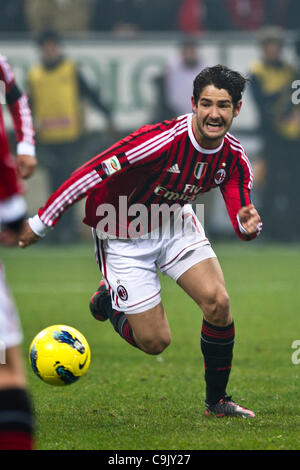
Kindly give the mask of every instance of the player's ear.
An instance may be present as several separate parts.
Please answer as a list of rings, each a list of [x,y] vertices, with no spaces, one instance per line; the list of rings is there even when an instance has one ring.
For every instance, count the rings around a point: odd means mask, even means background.
[[[242,105],[242,100],[239,100],[237,104],[234,109],[233,116],[233,117],[237,117],[239,115]]]

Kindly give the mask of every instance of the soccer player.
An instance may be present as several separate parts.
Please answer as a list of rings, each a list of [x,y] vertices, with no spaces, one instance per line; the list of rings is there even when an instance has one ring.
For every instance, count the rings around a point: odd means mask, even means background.
[[[3,116],[0,107],[0,243],[5,246],[17,245],[19,234],[26,217],[26,205],[22,193],[20,178],[29,178],[33,173],[37,164],[35,153],[34,133],[31,114],[26,95],[21,92],[16,83],[14,74],[6,58],[0,54],[0,77],[3,87],[5,101],[11,114],[17,142],[17,148],[16,165],[11,155],[5,130]],[[20,345],[22,341],[22,333],[17,311],[6,283],[3,266],[0,261],[0,446],[0,450],[31,450],[33,446],[33,414],[23,367],[23,361],[20,350]]]
[[[161,300],[158,270],[172,278],[200,307],[204,315],[201,336],[201,349],[204,357],[206,389],[205,406],[207,415],[253,417],[254,413],[232,401],[226,390],[232,363],[235,328],[221,267],[207,237],[190,204],[198,195],[216,187],[220,188],[235,232],[243,240],[253,240],[259,233],[262,225],[260,217],[250,198],[253,179],[250,163],[240,142],[228,132],[234,119],[239,115],[246,81],[241,74],[221,65],[203,69],[195,78],[192,99],[193,113],[154,125],[147,125],[126,137],[79,168],[52,195],[35,216],[29,219],[20,238],[19,245],[23,248],[35,242],[54,226],[71,204],[88,195],[84,222],[93,228],[98,260],[104,278],[90,302],[91,311],[98,320],[109,319],[117,332],[131,345],[149,354],[159,354],[170,344],[171,334],[167,317]],[[138,212],[144,213],[147,208],[147,217],[134,217]]]
[[[0,81],[5,95],[1,97],[7,105],[11,116],[17,142],[17,149],[16,162],[18,175],[24,179],[29,178],[33,173],[37,165],[37,161],[35,155],[35,147],[31,111],[29,107],[27,95],[20,90],[15,80],[14,74],[5,56],[0,54]],[[13,184],[15,185],[17,180],[11,175],[14,171],[11,167],[15,166],[11,156],[2,113],[0,111],[0,176],[1,188],[0,199],[1,201],[9,190],[11,192],[18,188],[13,188]]]

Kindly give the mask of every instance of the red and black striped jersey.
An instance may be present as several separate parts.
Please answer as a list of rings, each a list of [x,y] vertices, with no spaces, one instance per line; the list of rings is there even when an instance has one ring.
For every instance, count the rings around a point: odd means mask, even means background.
[[[27,95],[20,92],[16,85],[14,74],[5,56],[0,55],[0,76],[2,105],[5,102],[11,115],[17,142],[17,150],[18,154],[29,154],[34,155],[35,151],[34,131],[31,112],[28,103]],[[11,157],[2,111],[0,107],[0,200],[4,200],[9,197],[20,192],[20,187],[17,180],[14,162]]]
[[[240,231],[237,215],[240,208],[251,203],[251,193],[253,178],[251,166],[243,148],[237,139],[227,133],[218,148],[214,149],[201,148],[192,131],[192,113],[173,120],[151,125],[144,126],[118,142],[86,163],[72,174],[50,197],[45,205],[38,213],[40,220],[49,227],[54,226],[67,208],[83,197],[87,196],[84,223],[96,228],[101,216],[96,210],[103,204],[112,204],[118,213],[120,196],[126,196],[129,206],[136,204],[143,204],[150,210],[153,205],[172,204],[176,203],[182,205],[195,201],[196,197],[214,188],[219,187],[224,198],[228,213],[235,231],[239,237],[245,240],[250,238]]]

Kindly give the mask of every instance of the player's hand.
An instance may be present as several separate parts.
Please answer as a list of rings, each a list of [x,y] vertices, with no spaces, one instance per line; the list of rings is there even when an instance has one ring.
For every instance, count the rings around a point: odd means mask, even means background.
[[[251,235],[257,232],[258,226],[261,221],[261,219],[258,213],[253,204],[251,204],[243,207],[239,210],[238,214],[240,222],[249,235]]]
[[[20,154],[21,155],[17,155],[17,170],[19,175],[22,179],[26,179],[28,178],[32,175],[36,168],[37,164],[37,160],[35,156]]]
[[[32,244],[36,243],[39,239],[40,237],[35,234],[30,227],[30,226],[27,220],[26,220],[24,224],[21,232],[19,236],[19,247],[24,248],[31,245]]]

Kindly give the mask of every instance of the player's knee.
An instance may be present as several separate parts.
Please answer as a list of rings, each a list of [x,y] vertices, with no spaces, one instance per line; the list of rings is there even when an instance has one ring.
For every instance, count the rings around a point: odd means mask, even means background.
[[[203,306],[203,310],[205,317],[210,323],[221,326],[226,326],[230,319],[230,301],[228,293],[224,287],[220,287],[209,294],[205,300]]]
[[[171,340],[171,336],[169,334],[165,334],[165,335],[152,338],[144,338],[141,344],[143,351],[147,353],[148,354],[154,355],[158,355],[162,353],[170,344]]]

